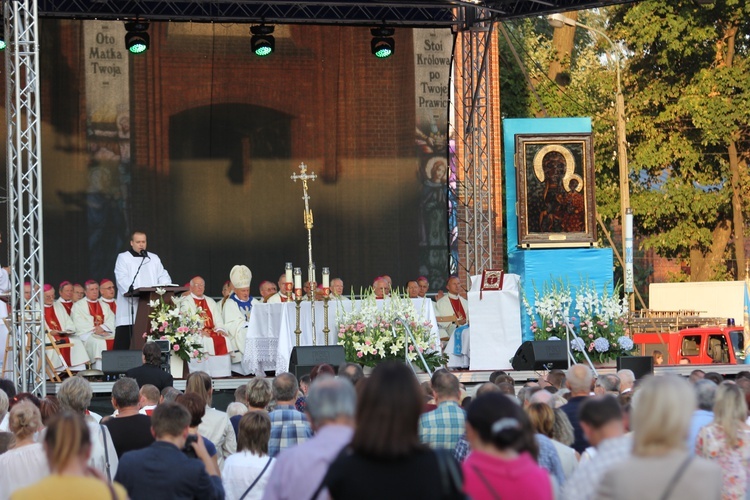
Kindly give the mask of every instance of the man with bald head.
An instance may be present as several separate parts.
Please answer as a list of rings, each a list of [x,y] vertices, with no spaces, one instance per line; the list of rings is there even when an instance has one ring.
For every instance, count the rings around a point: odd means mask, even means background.
[[[560,408],[568,417],[573,427],[574,433],[574,442],[572,446],[578,453],[582,453],[590,445],[586,439],[579,421],[578,411],[580,406],[590,395],[593,378],[593,374],[588,366],[581,364],[575,364],[570,367],[566,373],[566,385],[569,390],[571,396],[569,402]]]
[[[216,303],[212,298],[205,295],[205,280],[199,276],[195,276],[189,282],[190,294],[182,299],[179,305],[181,310],[191,315],[195,314],[199,308],[204,321],[203,336],[203,347],[209,356],[206,366],[206,371],[214,377],[231,376],[231,363],[230,354],[233,350],[231,346],[221,313]]]
[[[290,299],[287,298],[285,287],[286,283],[286,274],[284,273],[279,277],[278,284],[278,291],[269,297],[266,301],[268,303],[281,303],[286,302]]]
[[[391,288],[387,280],[383,277],[377,277],[373,283],[373,289],[376,299],[383,299],[388,296],[389,296],[391,292]]]

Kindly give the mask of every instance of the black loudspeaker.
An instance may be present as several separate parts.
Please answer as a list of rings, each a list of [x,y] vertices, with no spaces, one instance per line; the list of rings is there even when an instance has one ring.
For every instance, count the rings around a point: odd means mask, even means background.
[[[514,370],[523,370],[558,369],[567,368],[568,365],[566,345],[564,341],[525,341],[518,349],[512,361],[512,366]]]
[[[628,369],[632,370],[635,376],[636,380],[648,375],[653,374],[654,370],[654,361],[652,356],[623,356],[617,358],[617,362],[616,366],[618,371],[622,369]]]
[[[128,350],[106,351],[102,351],[102,371],[107,375],[116,375],[123,374],[128,370],[142,365],[142,351],[138,350]]]
[[[319,364],[326,363],[338,370],[338,367],[345,362],[344,346],[337,345],[335,346],[298,346],[293,348],[290,356],[289,371],[298,379],[302,376],[310,373],[313,367]]]

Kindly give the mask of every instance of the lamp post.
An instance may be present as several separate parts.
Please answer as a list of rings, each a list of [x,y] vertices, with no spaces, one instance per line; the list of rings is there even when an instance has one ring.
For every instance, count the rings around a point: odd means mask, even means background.
[[[621,84],[621,51],[615,44],[604,32],[569,18],[560,13],[548,15],[548,22],[552,27],[557,28],[567,25],[580,27],[603,37],[612,47],[616,60],[616,78],[617,82],[616,89],[616,149],[618,158],[620,193],[620,211],[622,246],[622,255],[625,259],[626,252],[625,248],[626,242],[626,213],[630,209],[629,184],[629,174],[627,154],[627,143],[625,127],[624,99]],[[633,304],[631,299],[631,311],[633,308]]]

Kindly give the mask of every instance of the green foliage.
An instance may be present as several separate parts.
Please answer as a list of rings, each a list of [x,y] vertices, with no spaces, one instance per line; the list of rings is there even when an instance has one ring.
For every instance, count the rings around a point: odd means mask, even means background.
[[[625,43],[630,52],[625,77],[626,102],[629,119],[628,134],[633,185],[631,199],[639,233],[647,235],[644,245],[664,256],[688,259],[691,247],[697,247],[706,253],[713,238],[712,233],[719,223],[732,220],[730,175],[727,150],[730,139],[737,142],[741,162],[746,167],[749,151],[750,82],[747,57],[750,4],[733,0],[717,0],[713,6],[702,6],[690,1],[666,0],[647,0],[613,10],[614,36]],[[732,26],[737,26],[736,50],[731,68],[726,65],[727,34]],[[743,179],[743,189],[747,188],[747,179]]]

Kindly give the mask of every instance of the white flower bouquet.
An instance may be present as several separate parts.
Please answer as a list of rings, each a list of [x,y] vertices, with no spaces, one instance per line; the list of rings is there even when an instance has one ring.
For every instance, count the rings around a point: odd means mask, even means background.
[[[382,361],[407,359],[420,365],[418,353],[422,354],[431,370],[444,365],[447,357],[443,355],[431,336],[432,324],[416,311],[413,302],[406,295],[395,292],[379,306],[371,288],[360,302],[360,307],[350,312],[341,311],[338,316],[338,343],[344,347],[347,361],[373,367]],[[407,338],[407,326],[411,331],[415,341]]]
[[[571,340],[571,349],[575,358],[579,361],[584,361],[583,351],[587,352],[592,361],[603,363],[621,356],[632,355],[635,347],[627,329],[628,306],[626,300],[619,298],[619,285],[611,295],[605,290],[601,295],[591,282],[582,283],[576,290],[574,299],[569,286],[561,281],[545,284],[541,293],[535,289],[535,304],[531,306],[525,296],[523,300],[524,306],[531,321],[531,328],[536,340],[560,340],[566,338],[565,323],[569,323],[578,337]],[[575,315],[571,315],[571,309],[575,310]]]
[[[150,301],[149,305],[152,309],[150,316],[150,332],[143,332],[143,338],[153,340],[168,340],[173,354],[178,356],[185,361],[198,360],[205,356],[201,337],[204,324],[203,310],[199,307],[192,316],[172,303],[164,300],[165,289],[157,288],[156,293],[160,296],[159,299]]]

